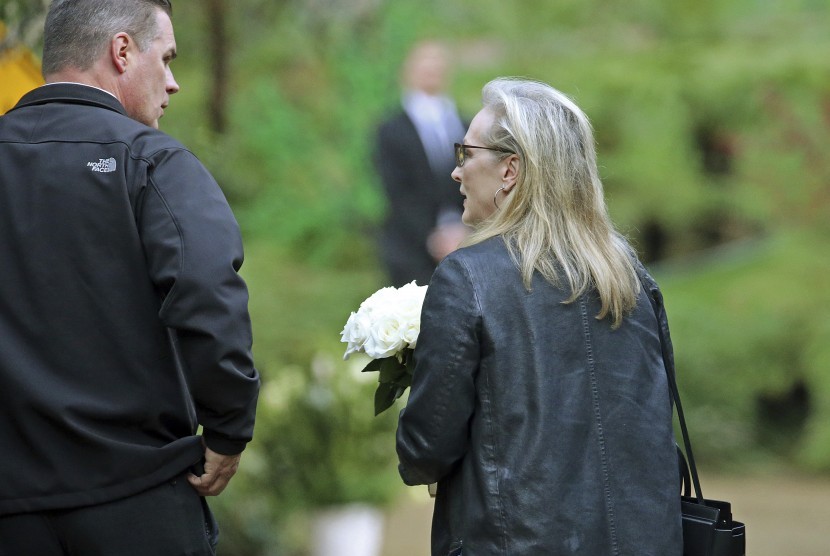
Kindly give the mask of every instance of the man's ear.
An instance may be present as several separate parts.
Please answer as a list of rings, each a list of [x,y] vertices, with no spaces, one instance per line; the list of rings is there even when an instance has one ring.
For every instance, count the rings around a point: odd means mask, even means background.
[[[504,190],[506,194],[514,187],[518,178],[519,168],[519,158],[517,154],[512,154],[501,162],[505,164],[502,181],[504,185]]]
[[[129,34],[122,32],[115,35],[111,41],[110,46],[110,54],[112,62],[119,74],[126,73],[129,62],[129,57],[135,44]]]

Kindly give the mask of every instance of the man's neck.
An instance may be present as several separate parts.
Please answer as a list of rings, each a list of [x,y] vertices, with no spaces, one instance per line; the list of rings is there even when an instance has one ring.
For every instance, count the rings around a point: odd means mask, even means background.
[[[64,84],[70,84],[83,86],[93,88],[104,92],[110,95],[117,100],[117,97],[111,92],[107,90],[97,86],[86,83],[74,81],[50,81],[45,84],[45,86]]]
[[[102,64],[95,64],[88,70],[82,70],[73,67],[69,67],[45,76],[46,84],[63,83],[71,83],[93,87],[108,93],[120,100],[116,83],[108,74],[99,67]]]

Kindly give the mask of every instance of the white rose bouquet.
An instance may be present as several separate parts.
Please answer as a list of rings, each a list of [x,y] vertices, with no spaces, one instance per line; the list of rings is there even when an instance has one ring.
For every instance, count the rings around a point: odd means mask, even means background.
[[[356,312],[351,313],[341,334],[341,341],[348,344],[343,358],[347,360],[352,353],[364,352],[373,360],[363,368],[363,372],[379,371],[379,385],[375,393],[375,416],[390,407],[405,391],[411,385],[412,369],[412,354],[417,342],[420,329],[420,315],[427,286],[418,286],[414,281],[399,288],[387,287],[380,289],[364,301]]]

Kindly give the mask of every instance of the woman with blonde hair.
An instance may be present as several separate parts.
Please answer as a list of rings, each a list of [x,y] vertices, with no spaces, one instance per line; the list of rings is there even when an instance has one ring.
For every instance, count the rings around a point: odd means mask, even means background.
[[[624,238],[615,231],[606,210],[591,126],[585,114],[564,94],[541,82],[500,78],[483,87],[483,109],[474,117],[463,144],[456,145],[455,179],[464,198],[463,221],[475,229],[464,247],[448,256],[434,272],[424,304],[411,393],[399,422],[397,441],[401,476],[408,485],[438,483],[432,538],[432,555],[591,555],[680,556],[682,549],[678,467],[666,370],[663,363],[659,327],[668,332],[659,291]]]

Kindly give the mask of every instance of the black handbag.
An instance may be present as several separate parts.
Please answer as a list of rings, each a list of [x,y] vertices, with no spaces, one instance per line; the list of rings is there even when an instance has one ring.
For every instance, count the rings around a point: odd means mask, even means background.
[[[730,502],[703,498],[697,470],[675,380],[671,373],[668,373],[670,386],[677,411],[688,461],[678,447],[678,458],[682,480],[681,509],[684,547],[683,556],[745,556],[745,524],[733,519]],[[690,491],[694,483],[695,497]]]
[[[679,446],[677,450],[681,481],[681,504],[684,556],[745,556],[745,523],[733,520],[730,503],[725,501],[705,499],[702,493],[699,477],[683,412],[675,377],[673,358],[667,333],[663,328],[661,315],[664,310],[661,295],[655,283],[653,289],[647,286],[648,279],[644,277],[641,267],[637,265],[638,274],[642,285],[651,302],[657,319],[664,365],[682,433],[687,460]],[[694,497],[691,491],[694,485]]]

